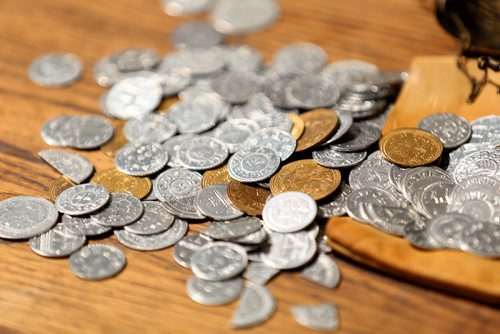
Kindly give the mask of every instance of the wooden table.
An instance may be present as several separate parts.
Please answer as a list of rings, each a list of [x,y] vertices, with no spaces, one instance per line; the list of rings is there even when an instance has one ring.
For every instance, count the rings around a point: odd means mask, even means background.
[[[163,13],[157,0],[72,1],[58,0],[1,0],[0,9],[0,199],[18,195],[32,195],[48,197],[48,187],[59,175],[38,158],[36,152],[49,147],[40,140],[39,129],[45,120],[61,114],[99,114],[98,100],[104,89],[96,85],[92,78],[92,66],[101,57],[115,50],[135,46],[153,47],[164,53],[172,49],[168,39],[170,33],[177,25],[197,18],[171,18]],[[0,333],[22,332],[27,333],[91,332],[112,333],[214,333],[233,332],[229,327],[229,320],[238,303],[217,307],[201,306],[190,300],[185,293],[185,283],[192,273],[174,263],[171,249],[144,253],[123,248],[129,265],[118,277],[101,282],[87,282],[76,278],[68,269],[67,259],[47,259],[34,254],[25,242],[0,241]],[[342,333],[493,333],[500,328],[500,312],[490,307],[415,286],[360,267],[344,259],[337,259],[342,271],[343,281],[337,290],[328,290],[304,280],[296,273],[283,273],[269,285],[278,302],[278,310],[270,321],[250,331],[258,333],[305,333],[309,331],[296,324],[289,311],[292,305],[331,302],[339,306]],[[239,38],[230,38],[231,42],[247,43],[261,50],[268,61],[274,51],[290,42],[307,41],[322,45],[333,60],[357,58],[373,62],[386,69],[406,69],[412,56],[427,54],[446,54],[455,52],[454,43],[438,26],[424,2],[413,0],[300,1],[282,0],[282,19],[268,30]],[[45,89],[31,84],[26,75],[28,64],[38,55],[56,50],[73,52],[82,58],[86,66],[84,78],[72,87],[63,89]],[[82,153],[92,160],[98,171],[111,166],[113,161],[98,151]],[[105,241],[117,245],[116,241],[112,238]]]

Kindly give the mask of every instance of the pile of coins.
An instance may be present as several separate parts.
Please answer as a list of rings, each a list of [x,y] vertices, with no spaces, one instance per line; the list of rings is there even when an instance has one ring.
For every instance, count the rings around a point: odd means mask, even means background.
[[[277,302],[265,285],[282,270],[298,270],[304,278],[328,288],[336,288],[341,274],[331,255],[323,229],[326,218],[348,214],[356,220],[396,236],[404,236],[414,245],[422,249],[453,248],[492,258],[500,256],[500,131],[500,116],[487,116],[471,123],[451,113],[435,114],[421,121],[419,128],[395,130],[380,138],[382,128],[407,73],[381,71],[377,66],[354,59],[329,64],[324,49],[311,43],[295,43],[276,51],[271,64],[264,64],[258,50],[245,45],[222,45],[224,34],[244,33],[273,22],[277,9],[259,17],[241,14],[247,3],[266,8],[275,3],[265,0],[249,2],[220,0],[212,10],[212,25],[201,22],[189,23],[176,29],[170,38],[178,49],[162,58],[152,49],[126,49],[99,60],[93,71],[97,83],[110,89],[101,96],[102,116],[59,116],[45,122],[40,136],[49,146],[96,149],[113,158],[115,168],[95,173],[90,160],[62,149],[40,150],[40,157],[64,176],[52,184],[50,195],[56,204],[42,198],[19,196],[0,201],[0,237],[8,239],[28,239],[32,250],[45,257],[69,257],[69,269],[81,279],[98,280],[114,276],[124,268],[126,260],[120,249],[106,244],[84,245],[87,238],[105,237],[112,233],[123,246],[144,252],[174,246],[173,257],[178,264],[192,270],[193,275],[187,282],[187,295],[196,302],[207,305],[220,305],[241,299],[230,325],[237,328],[256,325],[271,318]],[[82,64],[72,55],[52,54],[36,59],[28,71],[33,82],[52,88],[72,84],[82,73]],[[338,329],[337,308],[331,304],[293,306],[291,313],[300,324],[315,329]],[[208,10],[212,1],[197,1],[198,7],[190,7],[190,2],[164,0],[166,12],[175,15]],[[208,221],[206,229],[186,236],[190,223]],[[233,11],[241,16],[227,18]]]

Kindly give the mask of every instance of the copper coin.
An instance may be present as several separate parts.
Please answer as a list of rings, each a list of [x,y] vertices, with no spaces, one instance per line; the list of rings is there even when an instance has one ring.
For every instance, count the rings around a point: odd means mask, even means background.
[[[270,181],[270,188],[273,195],[288,191],[297,191],[306,193],[316,200],[322,199],[331,194],[337,189],[341,182],[341,173],[336,169],[332,169],[320,166],[311,159],[306,159],[293,162],[283,166],[278,173],[273,176]]]
[[[338,117],[335,111],[328,109],[317,109],[305,113],[299,116],[304,121],[305,127],[304,132],[297,142],[296,152],[301,152],[317,145],[329,138],[338,125]]]
[[[227,168],[227,164],[222,166],[215,169],[205,171],[203,175],[201,184],[202,188],[204,188],[210,185],[219,184],[227,184],[230,182],[231,178],[229,175],[228,169]]]
[[[158,108],[158,112],[160,113],[164,113],[168,112],[170,107],[175,104],[179,102],[180,102],[180,98],[177,96],[173,96],[163,99],[162,101]]]
[[[100,150],[106,155],[113,158],[116,151],[120,149],[124,145],[128,143],[128,142],[123,133],[123,127],[126,122],[119,120],[113,120],[113,124],[115,127],[115,131],[114,135],[110,141],[100,147]]]
[[[237,208],[241,211],[249,215],[253,216],[262,215],[262,211],[269,195],[271,195],[271,191],[255,184],[247,183],[242,183],[235,180],[230,180],[228,187],[228,196],[231,203]]]
[[[113,168],[95,174],[95,176],[89,181],[91,183],[103,185],[110,192],[124,192],[129,193],[140,199],[142,199],[150,193],[152,187],[152,183],[150,179],[146,177],[137,177],[124,174],[120,172],[117,169]]]
[[[303,120],[299,116],[292,113],[287,113],[288,118],[292,121],[293,125],[291,132],[292,136],[297,140],[301,137],[305,129],[305,124]]]
[[[380,149],[385,159],[395,164],[405,167],[414,167],[426,165],[435,162],[441,155],[443,151],[443,146],[439,138],[433,134],[424,130],[413,128],[402,128],[390,132],[383,136],[379,143]]]
[[[49,189],[50,198],[54,201],[55,201],[59,194],[65,190],[71,187],[76,185],[76,183],[74,183],[68,179],[64,176],[62,176],[54,181],[51,185]]]

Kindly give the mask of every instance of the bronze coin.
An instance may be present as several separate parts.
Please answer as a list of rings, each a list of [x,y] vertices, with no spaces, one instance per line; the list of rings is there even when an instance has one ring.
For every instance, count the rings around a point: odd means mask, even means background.
[[[262,211],[269,195],[271,195],[271,191],[255,184],[247,183],[242,183],[235,180],[230,180],[228,187],[228,196],[231,203],[237,208],[241,211],[249,215],[253,216],[262,215]]]
[[[297,140],[301,137],[305,129],[305,124],[303,120],[299,116],[292,113],[287,113],[288,118],[292,121],[293,125],[291,132],[292,136]]]
[[[55,202],[60,193],[69,188],[76,185],[76,184],[71,181],[64,176],[62,176],[54,181],[51,185],[49,189],[50,198]]]
[[[297,142],[296,152],[302,152],[319,144],[329,138],[338,125],[338,117],[335,111],[328,109],[317,109],[305,113],[299,116],[304,121],[305,127],[304,132]]]
[[[120,149],[124,145],[128,143],[128,142],[123,133],[123,127],[125,122],[121,120],[114,120],[113,122],[115,129],[114,135],[110,141],[100,147],[100,150],[106,155],[113,158],[116,151]]]
[[[113,168],[95,174],[90,181],[90,183],[99,184],[107,188],[108,192],[124,192],[129,193],[140,199],[142,199],[150,193],[152,187],[152,183],[150,179],[146,177],[138,177],[127,175],[118,171],[117,169]]]
[[[205,171],[203,175],[201,184],[202,188],[204,188],[210,185],[219,184],[227,184],[230,182],[231,178],[229,175],[228,168],[227,170],[227,165],[223,165],[223,166],[210,170]]]

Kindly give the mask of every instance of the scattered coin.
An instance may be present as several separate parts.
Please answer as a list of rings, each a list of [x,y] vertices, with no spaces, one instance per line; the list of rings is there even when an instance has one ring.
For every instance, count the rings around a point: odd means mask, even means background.
[[[214,92],[218,94],[223,99],[231,103],[245,103],[253,95],[260,91],[260,85],[257,76],[251,72],[235,71],[237,72],[228,72],[218,77],[213,81],[211,86]]]
[[[327,218],[338,216],[346,215],[346,205],[347,196],[352,192],[352,188],[346,183],[343,181],[339,188],[331,195],[322,200],[318,205],[318,214],[320,217]]]
[[[30,65],[28,71],[28,75],[32,82],[43,87],[63,87],[68,86],[77,81],[81,76],[83,72],[83,63],[75,56],[68,53],[49,53],[41,56],[33,61]]]
[[[294,140],[299,140],[305,130],[305,124],[304,120],[297,115],[288,112],[287,117],[292,121],[293,125],[291,132],[292,136],[296,139]]]
[[[306,305],[294,306],[292,309],[292,313],[296,321],[303,326],[309,328],[316,330],[334,330],[338,329],[338,321],[337,310],[335,306],[331,304],[321,304],[317,305],[305,306]]]
[[[113,158],[118,150],[126,144],[127,144],[127,140],[123,133],[124,122],[120,120],[114,120],[115,128],[115,132],[112,138],[106,143],[100,146],[100,150],[106,155]]]
[[[211,185],[199,191],[196,196],[195,203],[197,209],[204,215],[217,220],[229,220],[237,218],[244,214],[232,205],[228,197],[228,186],[224,184],[219,184],[217,185]]]
[[[305,130],[304,132],[297,142],[296,152],[302,152],[321,143],[330,137],[337,126],[338,120],[337,114],[333,110],[327,109],[319,109],[307,112],[299,116],[305,122]]]
[[[245,148],[237,152],[229,159],[228,168],[229,175],[234,179],[240,182],[256,182],[265,180],[272,176],[278,169],[281,161],[279,154],[275,150],[264,147],[255,147],[251,148]]]
[[[144,210],[142,216],[132,224],[125,225],[124,228],[128,232],[140,235],[148,235],[160,233],[169,229],[174,222],[175,217],[168,212],[163,204],[158,202],[150,201],[143,202]]]
[[[213,281],[218,281],[228,279],[234,277],[242,272],[246,268],[248,260],[246,251],[240,246],[236,244],[227,242],[214,242],[214,243],[204,246],[194,253],[191,259],[191,269],[196,276],[203,279]]]
[[[271,191],[258,185],[250,183],[242,183],[235,180],[230,180],[227,192],[230,202],[237,208],[242,211],[251,216],[256,216],[261,215],[267,200],[271,193]]]
[[[206,170],[214,168],[224,163],[229,153],[225,144],[217,139],[206,136],[201,136],[188,139],[179,145],[177,156],[178,161],[181,166],[191,170]]]
[[[146,196],[151,192],[152,186],[151,180],[147,177],[138,177],[129,175],[122,173],[115,168],[111,168],[95,174],[90,181],[90,183],[103,185],[111,193],[119,193],[123,192],[131,194],[140,199],[144,198]]]
[[[228,184],[231,180],[227,167],[227,164],[222,166],[214,169],[208,170],[203,173],[202,181],[201,185],[203,189],[210,185],[221,184]]]
[[[220,240],[230,240],[235,241],[239,238],[246,236],[259,230],[262,228],[262,223],[260,219],[253,217],[244,217],[228,221],[216,221],[209,225],[206,229],[201,232],[205,235],[213,239]]]
[[[308,43],[295,43],[284,47],[274,55],[273,66],[279,73],[288,74],[299,74],[318,73],[325,67],[328,57],[325,51],[320,47],[314,44]]]
[[[191,268],[191,259],[195,252],[202,248],[204,246],[212,243],[212,239],[199,233],[197,233],[185,237],[180,240],[175,246],[173,252],[173,257],[176,262],[180,265],[186,268]]]
[[[94,212],[98,210],[108,203],[110,195],[106,188],[97,184],[83,184],[74,186],[65,190],[58,196],[55,204],[58,211],[64,213],[71,215],[85,215]]]
[[[87,236],[91,237],[98,236],[108,233],[112,228],[108,226],[101,225],[97,223],[89,216],[71,216],[65,213],[62,217],[62,223],[69,232],[75,235],[83,236]]]
[[[306,229],[298,232],[288,233],[282,233],[274,232],[270,234],[271,245],[267,251],[261,255],[262,261],[269,266],[279,269],[291,269],[299,267],[310,261],[316,253],[317,247],[315,239]]]
[[[280,193],[269,199],[265,205],[263,212],[263,218],[266,227],[274,231],[284,233],[293,232],[301,230],[312,223],[317,213],[317,206],[315,200],[305,193],[293,191],[289,191]]]
[[[339,284],[340,280],[340,272],[338,267],[331,257],[321,252],[313,263],[305,267],[301,272],[301,276],[305,278],[310,281],[329,288],[335,288]]]
[[[163,8],[167,14],[173,16],[177,16],[201,13],[208,10],[212,4],[214,0],[198,0],[194,1],[190,0],[162,0]]]
[[[85,236],[81,235],[77,235],[70,232],[66,225],[62,224],[57,224],[51,229],[39,235],[29,238],[29,247],[36,253],[45,257],[64,257],[70,255],[79,249],[85,244],[86,240]]]
[[[167,119],[167,118],[157,114],[148,114],[139,118],[129,119],[123,129],[124,136],[128,141],[141,144],[146,143],[161,143],[170,138],[176,133],[177,129],[176,125]]]
[[[418,125],[419,128],[430,132],[436,135],[441,141],[444,148],[448,149],[455,148],[467,142],[470,138],[472,134],[472,128],[468,121],[463,117],[450,113],[437,113],[429,116],[420,121]]]
[[[178,26],[172,33],[170,38],[173,45],[183,48],[208,48],[216,46],[222,43],[224,35],[215,30],[207,23],[199,21],[191,22]]]
[[[134,196],[126,193],[111,193],[110,202],[98,212],[90,216],[97,223],[101,225],[115,227],[121,227],[135,222],[142,216],[144,209],[142,202]]]
[[[338,168],[353,167],[359,164],[365,159],[367,155],[367,151],[353,152],[340,152],[336,151],[330,146],[326,146],[312,152],[312,156],[315,162],[325,167],[334,168]]]
[[[255,262],[251,261],[243,273],[243,277],[249,281],[255,284],[259,285],[263,285],[267,284],[270,280],[280,272],[280,270],[269,266],[262,262]]]
[[[124,72],[130,72],[148,70],[153,68],[158,65],[159,61],[160,61],[158,53],[152,49],[126,48],[128,49],[121,50],[110,55],[109,59],[111,63],[116,64],[119,71]]]
[[[470,140],[471,143],[489,143],[493,146],[497,146],[500,145],[500,130],[499,132],[500,124],[500,116],[496,115],[489,115],[475,120],[471,123],[472,129],[472,136]]]
[[[54,181],[51,185],[49,189],[50,199],[55,202],[60,193],[67,189],[76,185],[76,184],[66,178],[66,177],[62,176]]]
[[[230,153],[234,153],[242,147],[242,145],[246,145],[246,141],[253,133],[259,129],[259,125],[254,121],[246,119],[231,119],[221,124],[214,129],[209,135],[218,139],[224,143],[227,147]]]
[[[219,281],[211,281],[202,279],[196,276],[192,276],[187,283],[187,293],[190,298],[198,303],[205,305],[223,305],[234,301],[240,294],[244,286],[243,281],[239,276],[231,279]]]
[[[347,132],[338,140],[337,140],[329,146],[334,150],[341,152],[351,152],[362,151],[367,149],[371,146],[376,143],[380,136],[380,129],[369,123],[363,122],[354,122],[351,126]]]
[[[104,244],[94,244],[92,245],[86,246],[70,256],[69,263],[70,270],[79,278],[87,280],[102,280],[116,275],[124,269],[126,261],[125,257],[120,250],[112,246]]]
[[[116,152],[115,159],[114,159],[116,167],[120,172],[134,176],[144,176],[156,173],[163,169],[167,163],[169,158],[166,152],[161,145],[156,143],[140,144],[135,144],[131,143],[126,145]]]
[[[80,155],[60,150],[43,150],[38,152],[41,158],[45,161],[52,167],[72,181],[78,184],[88,179],[92,175],[94,168],[91,162],[86,158]]]
[[[256,132],[247,139],[244,144],[245,148],[256,147],[265,147],[270,148],[274,150],[279,153],[281,160],[284,161],[290,157],[293,153],[297,145],[296,141],[290,133],[285,131],[278,128],[271,127],[262,129]]]
[[[231,326],[235,328],[244,328],[257,325],[266,321],[273,315],[276,309],[276,303],[275,299],[269,290],[265,286],[249,283],[248,282],[241,294],[240,303],[231,320]]]

